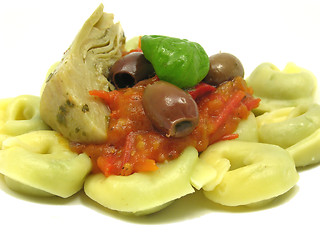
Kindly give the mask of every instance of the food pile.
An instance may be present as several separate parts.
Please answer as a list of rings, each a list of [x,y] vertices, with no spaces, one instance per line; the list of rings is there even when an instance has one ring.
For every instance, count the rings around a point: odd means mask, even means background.
[[[218,53],[209,57],[200,44],[183,39],[156,35],[146,35],[127,40],[119,23],[114,23],[112,14],[104,13],[101,4],[85,23],[60,62],[50,68],[40,97],[26,95],[0,100],[0,171],[10,189],[37,196],[57,196],[68,198],[83,188],[87,196],[105,207],[122,212],[143,215],[159,211],[175,200],[199,190],[211,201],[227,206],[248,205],[269,201],[291,189],[300,179],[296,168],[320,162],[320,150],[316,147],[320,142],[320,106],[314,102],[317,81],[312,73],[291,63],[282,72],[269,62],[259,65],[248,78],[244,80],[244,69],[239,59],[230,53]]]

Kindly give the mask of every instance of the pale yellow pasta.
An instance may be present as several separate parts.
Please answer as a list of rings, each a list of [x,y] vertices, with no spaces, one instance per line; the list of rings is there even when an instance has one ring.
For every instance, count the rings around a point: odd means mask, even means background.
[[[259,138],[261,142],[279,145],[280,147],[285,148],[289,147],[307,137],[320,128],[320,105],[315,104],[308,106],[301,106],[294,108],[289,109],[287,108],[267,113],[257,117]]]
[[[230,162],[226,159],[220,158],[222,159],[216,159],[211,157],[211,152],[205,150],[200,156],[198,161],[195,166],[192,172],[191,178],[191,182],[194,187],[198,190],[202,189],[206,191],[212,191],[222,180],[224,176],[228,171],[230,167]]]
[[[236,133],[239,135],[237,139],[237,140],[254,142],[258,142],[258,130],[257,123],[255,115],[251,112],[246,120],[241,120],[235,132]]]
[[[136,36],[126,41],[125,46],[125,50],[128,52],[137,48],[138,48],[139,44],[140,36]]]
[[[212,145],[202,153],[205,157],[200,156],[200,160],[205,161],[210,161],[213,165],[218,162],[229,162],[231,168],[224,175],[219,184],[211,191],[204,191],[204,195],[209,199],[217,203],[228,206],[249,205],[270,199],[280,195],[288,191],[295,185],[299,178],[293,159],[287,151],[277,146],[273,145],[260,143],[239,141],[232,140],[230,141],[223,141]]]
[[[313,133],[312,134],[293,145],[286,149],[290,154],[293,158],[297,167],[300,167],[318,163],[320,162],[320,128]]]
[[[288,149],[294,159],[297,166],[303,166],[316,163],[320,160],[316,146],[320,143],[318,136],[315,132],[320,129],[320,105],[316,104],[311,105],[279,109],[264,114],[257,117],[259,139],[261,142],[279,145],[280,147]]]
[[[219,159],[221,160],[212,159],[209,151],[204,151],[200,156],[201,160],[197,162],[192,173],[191,178],[192,185],[198,190],[202,188],[207,191],[210,191],[214,189],[214,187],[220,183],[225,173],[229,170],[230,166],[230,162],[226,159]],[[258,138],[257,125],[256,119],[253,113],[250,113],[247,119],[241,121],[238,126],[235,132],[240,136],[235,140],[242,141],[258,142]]]
[[[39,130],[6,139],[3,143],[3,148],[0,152],[0,172],[14,182],[14,185],[9,183],[9,187],[13,186],[14,190],[20,188],[24,188],[24,192],[29,191],[23,186],[16,186],[20,183],[30,187],[30,194],[34,194],[34,189],[40,190],[39,196],[44,192],[66,198],[74,194],[82,189],[85,178],[91,170],[91,159],[85,154],[78,155],[70,150],[68,141],[55,131],[47,130]]]
[[[12,179],[6,176],[4,176],[5,184],[12,190],[19,193],[32,196],[39,197],[50,197],[54,196],[54,195],[45,191],[41,190],[37,188],[32,187],[28,185],[23,184]]]
[[[30,95],[23,95],[13,98],[9,98],[0,100],[0,150],[3,141],[9,137],[18,135],[32,131],[49,129],[49,127],[44,123],[40,117],[39,109],[40,99],[39,97]]]
[[[190,182],[190,176],[194,165],[198,158],[198,153],[196,149],[192,147],[187,147],[180,157],[174,160],[159,165],[159,169],[154,172],[135,173],[129,176],[117,176],[113,175],[106,178],[103,174],[97,174],[89,176],[85,182],[84,188],[85,192],[91,199],[108,208],[121,212],[139,215],[149,214],[158,211],[169,204],[174,200],[194,192],[194,190]]]
[[[253,111],[258,114],[259,114],[281,108],[288,107],[294,107],[300,105],[300,104],[307,105],[314,101],[317,84],[317,78],[309,71],[300,67],[299,67],[292,63],[288,63],[282,72],[274,65],[270,63],[261,63],[250,75],[247,80],[248,85],[254,89],[254,96],[259,97],[261,100],[259,107]]]

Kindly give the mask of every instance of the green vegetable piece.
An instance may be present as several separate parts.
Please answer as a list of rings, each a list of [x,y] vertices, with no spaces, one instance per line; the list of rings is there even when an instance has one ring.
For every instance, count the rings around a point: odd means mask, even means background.
[[[156,35],[146,35],[141,38],[141,47],[146,59],[152,63],[156,73],[161,80],[167,81],[181,88],[185,88],[192,87],[199,83],[207,74],[209,70],[209,59],[204,49],[197,43],[182,39]]]
[[[106,78],[109,74],[109,69],[117,60],[121,58],[124,47],[125,39],[121,24],[113,22],[113,14],[103,12],[103,5],[101,4],[86,21],[68,49],[65,53],[60,63],[53,65],[49,70],[45,84],[42,88],[40,104],[40,115],[44,122],[53,129],[59,132],[66,138],[72,141],[81,142],[99,143],[104,142],[107,138],[107,133],[108,123],[107,118],[110,114],[110,110],[100,101],[89,95],[89,90],[113,90],[114,86]]]

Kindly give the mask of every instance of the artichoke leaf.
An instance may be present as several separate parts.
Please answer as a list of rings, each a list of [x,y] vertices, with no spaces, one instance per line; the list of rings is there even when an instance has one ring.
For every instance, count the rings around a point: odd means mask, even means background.
[[[103,13],[103,5],[101,4],[84,24],[80,31],[69,48],[65,53],[61,61],[49,74],[42,92],[40,106],[40,113],[42,118],[50,127],[59,132],[65,137],[72,141],[83,142],[102,142],[106,140],[107,134],[108,118],[110,114],[110,110],[101,102],[89,94],[89,90],[102,90],[109,91],[114,88],[107,78],[109,68],[121,57],[125,42],[124,34],[120,23],[113,23],[113,14]]]

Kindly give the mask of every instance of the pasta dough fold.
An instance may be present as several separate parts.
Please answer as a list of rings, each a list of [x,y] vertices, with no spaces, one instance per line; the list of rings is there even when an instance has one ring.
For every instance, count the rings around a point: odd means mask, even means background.
[[[210,151],[204,151],[200,156],[200,160],[196,164],[192,173],[191,178],[192,185],[197,189],[200,190],[201,188],[207,191],[210,191],[214,189],[216,185],[220,183],[225,173],[229,170],[230,166],[230,162],[226,159],[219,159],[219,160],[211,158],[211,154]],[[258,137],[257,124],[256,119],[253,113],[250,113],[247,119],[240,121],[240,122],[235,132],[240,136],[235,140],[240,141],[258,142]]]
[[[259,139],[261,142],[273,144],[277,145],[288,150],[294,159],[297,167],[304,166],[316,163],[320,161],[319,151],[318,151],[316,146],[320,144],[319,134],[320,124],[320,105],[316,104],[313,104],[308,106],[303,106],[284,108],[265,113],[257,117]]]
[[[13,186],[14,190],[24,186],[16,186],[20,183],[30,187],[30,194],[35,194],[34,188],[40,190],[39,196],[44,192],[65,198],[70,196],[82,189],[85,178],[91,170],[91,161],[86,154],[82,154],[78,155],[70,150],[68,141],[55,131],[47,130],[39,130],[6,139],[3,143],[3,150],[0,150],[0,173],[9,178],[9,187]],[[26,186],[23,192],[29,192]]]
[[[192,147],[187,147],[180,157],[163,164],[159,164],[159,168],[156,172],[135,173],[129,176],[110,176],[106,178],[103,174],[97,174],[89,176],[85,182],[84,189],[86,194],[92,199],[102,205],[113,210],[126,213],[131,213],[137,215],[149,214],[160,210],[168,205],[174,200],[194,192],[194,190],[190,183],[190,176],[194,165],[198,158],[198,153],[196,149]]]
[[[310,104],[314,101],[317,84],[317,79],[311,72],[299,67],[292,63],[288,63],[282,72],[274,65],[270,63],[261,63],[250,75],[247,80],[248,85],[254,89],[254,96],[259,97],[261,100],[259,107],[254,110],[255,113],[259,114],[281,108],[288,107],[294,107],[300,105],[306,105]]]
[[[219,184],[214,187],[211,191],[204,191],[204,195],[209,199],[217,203],[228,206],[248,205],[273,198],[286,192],[295,185],[299,178],[293,159],[286,150],[274,145],[260,143],[239,141],[232,140],[219,142],[212,145],[200,155],[200,161],[205,161],[209,162],[213,165],[220,162],[229,162],[230,166],[229,170],[224,174]]]
[[[40,117],[39,106],[40,102],[40,98],[36,96],[28,95],[22,95],[13,98],[9,98],[0,100],[0,150],[2,147],[2,142],[9,137],[20,135],[29,132],[37,130],[44,130],[51,129],[43,121]]]

